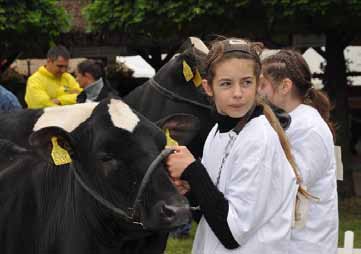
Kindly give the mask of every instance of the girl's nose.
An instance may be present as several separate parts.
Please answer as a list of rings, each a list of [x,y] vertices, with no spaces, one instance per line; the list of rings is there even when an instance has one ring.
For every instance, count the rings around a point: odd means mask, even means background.
[[[241,86],[238,84],[236,86],[235,84],[233,91],[233,95],[236,97],[241,97],[243,93]]]

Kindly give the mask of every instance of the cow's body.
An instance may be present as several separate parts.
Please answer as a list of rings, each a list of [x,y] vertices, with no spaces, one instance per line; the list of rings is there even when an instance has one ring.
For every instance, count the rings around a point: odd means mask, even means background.
[[[146,119],[130,110],[122,101],[112,99],[96,104],[82,104],[80,112],[86,112],[84,117],[76,113],[78,105],[42,110],[26,110],[15,113],[1,116],[0,138],[6,138],[16,144],[12,146],[0,140],[0,183],[0,253],[7,254],[28,253],[32,254],[47,253],[61,254],[104,253],[162,253],[166,243],[163,232],[186,223],[189,219],[188,205],[185,199],[178,194],[169,179],[163,165],[159,164],[151,178],[140,206],[136,210],[137,216],[133,219],[142,222],[145,228],[117,214],[98,202],[79,183],[74,174],[74,168],[86,184],[103,198],[125,211],[132,206],[137,191],[147,168],[165,145],[165,139],[160,129]],[[59,144],[69,152],[73,161],[68,164],[55,166],[50,154],[54,146],[50,141],[53,136],[58,138]],[[29,134],[31,144],[27,142]]]
[[[215,123],[212,113],[212,108],[206,95],[200,85],[196,87],[192,79],[187,81],[183,73],[183,60],[191,67],[194,76],[197,70],[202,72],[202,62],[207,54],[192,46],[191,48],[176,56],[167,63],[158,71],[154,77],[141,86],[138,87],[126,96],[124,100],[135,109],[149,119],[155,122],[174,113],[185,113],[192,114],[200,119],[200,130],[188,146],[194,155],[198,157],[201,156],[205,140],[210,130]]]

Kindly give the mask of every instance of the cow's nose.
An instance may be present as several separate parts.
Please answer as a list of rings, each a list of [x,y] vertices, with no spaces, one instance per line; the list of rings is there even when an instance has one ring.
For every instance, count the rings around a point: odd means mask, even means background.
[[[165,217],[169,218],[169,219],[174,217],[175,216],[177,211],[177,207],[170,205],[164,204],[161,210],[162,213]]]
[[[182,207],[164,204],[162,207],[161,212],[162,213],[164,217],[163,218],[167,221],[175,226],[177,226],[185,224],[189,222],[191,218],[191,213],[189,207]]]

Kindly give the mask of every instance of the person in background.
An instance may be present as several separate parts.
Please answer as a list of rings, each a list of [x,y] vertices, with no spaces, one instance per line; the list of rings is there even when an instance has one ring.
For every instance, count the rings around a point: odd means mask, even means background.
[[[17,98],[14,94],[5,88],[1,85],[0,86],[0,111],[5,112],[13,111],[14,110],[21,109],[22,107]]]
[[[206,78],[202,83],[205,92],[213,99],[217,113],[217,123],[209,133],[204,147],[202,161],[196,160],[186,146],[173,146],[174,153],[169,156],[166,162],[170,175],[179,191],[188,197],[192,205],[199,206],[202,216],[198,225],[192,251],[196,254],[218,253],[259,254],[271,253],[287,254],[297,191],[303,190],[297,183],[299,179],[284,132],[277,118],[270,107],[259,101],[256,96],[261,69],[260,53],[262,45],[239,39],[224,39],[213,43],[206,60]]]
[[[291,235],[291,243],[289,253],[296,254],[336,254],[338,241],[338,205],[336,175],[336,163],[334,149],[334,129],[330,117],[331,106],[327,95],[313,87],[311,80],[312,76],[309,67],[301,54],[293,50],[282,50],[277,53],[264,59],[262,63],[262,74],[259,94],[267,98],[269,102],[281,108],[290,114],[292,121],[286,133],[292,148],[292,153],[294,157],[302,178],[302,185],[306,187],[308,192],[319,199],[318,203],[311,200],[304,207],[305,221],[300,227],[293,228]]]
[[[78,64],[76,71],[76,78],[80,86],[84,90],[78,95],[77,102],[79,103],[91,101],[99,101],[109,96],[116,96],[117,94],[115,90],[111,88],[109,84],[103,79],[104,75],[103,69],[100,63],[98,63],[92,60],[86,60]]]
[[[37,71],[28,78],[25,96],[25,100],[29,108],[43,108],[51,106],[55,106],[75,104],[77,99],[77,95],[82,91],[75,79],[72,75],[67,72],[69,64],[70,54],[64,46],[57,46],[50,48],[47,54],[47,61],[45,66],[41,66]]]

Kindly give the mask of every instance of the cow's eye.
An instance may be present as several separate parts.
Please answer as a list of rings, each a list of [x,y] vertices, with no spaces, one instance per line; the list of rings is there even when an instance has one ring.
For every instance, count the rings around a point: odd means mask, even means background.
[[[103,162],[108,162],[114,159],[114,156],[110,155],[112,154],[104,153],[100,153],[102,154],[98,154],[97,159]]]
[[[110,160],[114,159],[110,156],[105,156],[100,159],[104,162],[112,161]]]
[[[113,156],[110,154],[105,153],[101,154],[98,154],[97,159],[97,166],[98,170],[103,173],[104,176],[108,176],[111,172],[116,171],[119,167],[119,161]]]

